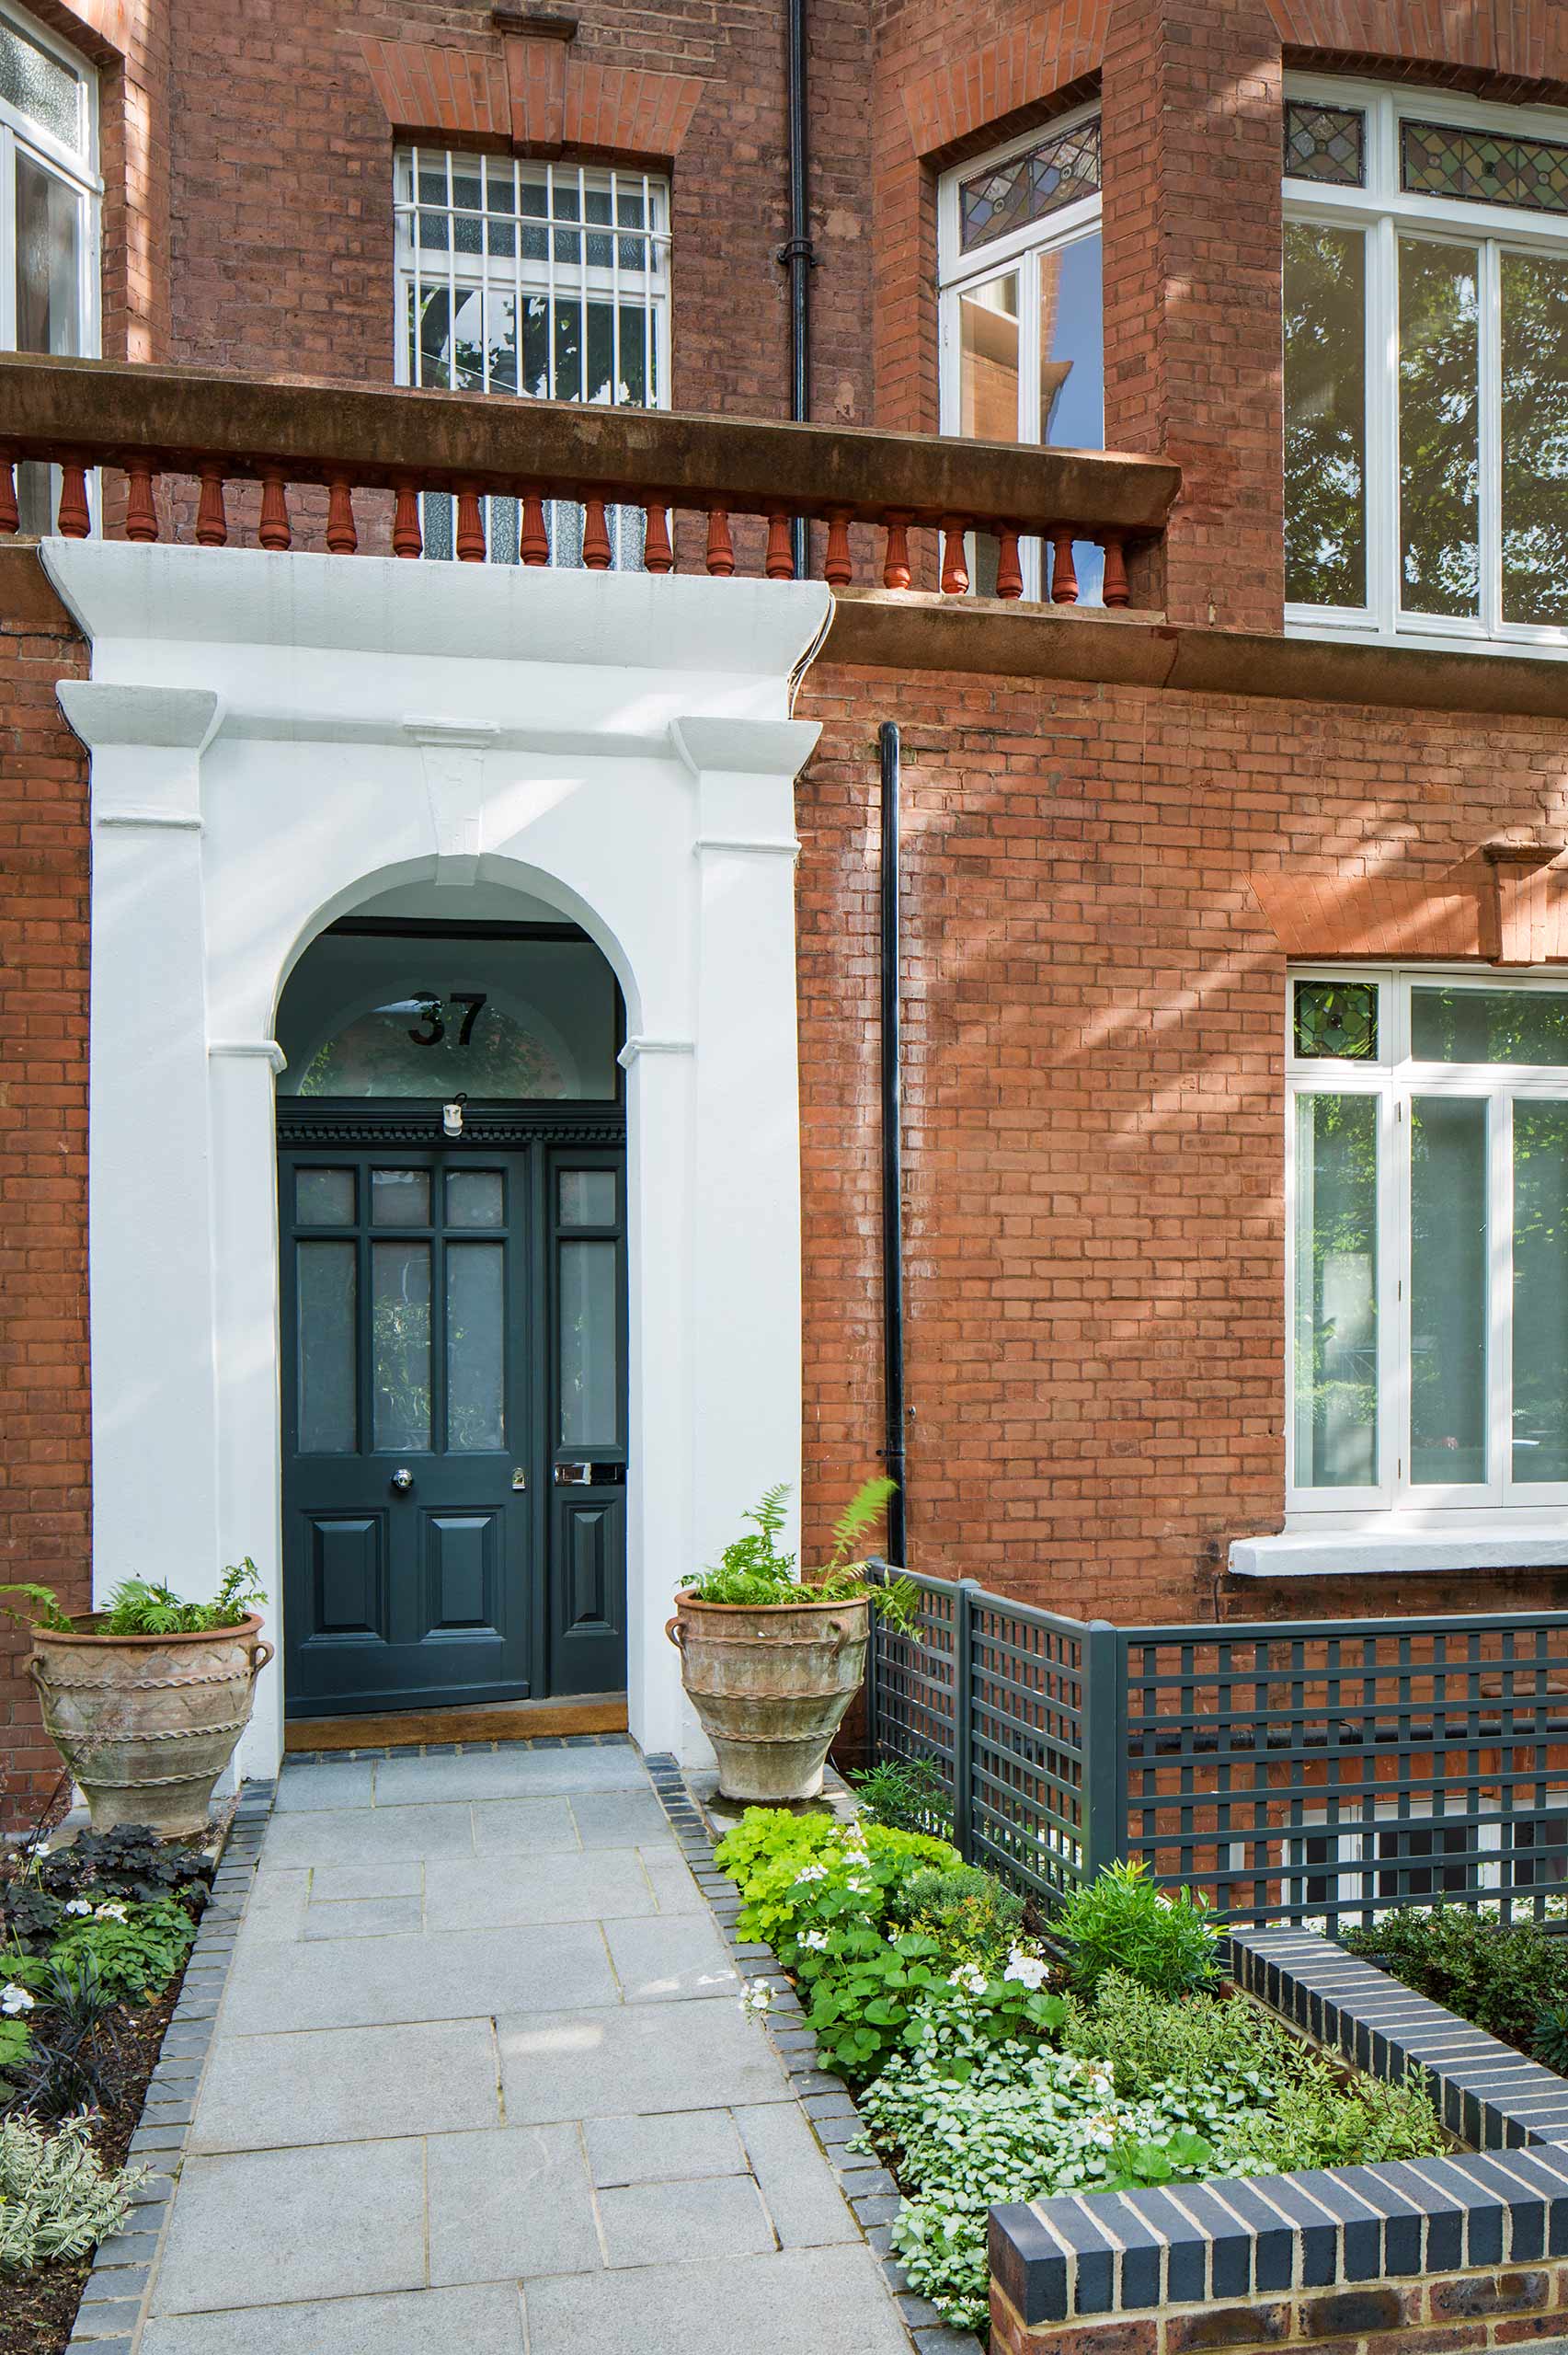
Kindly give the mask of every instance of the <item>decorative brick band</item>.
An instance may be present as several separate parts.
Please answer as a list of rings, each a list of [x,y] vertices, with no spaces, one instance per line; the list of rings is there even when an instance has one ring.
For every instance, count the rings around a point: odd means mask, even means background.
[[[1420,2326],[1420,2353],[1568,2335],[1568,2267],[1550,2262],[1568,2256],[1568,2083],[1322,1938],[1302,1931],[1234,1933],[1230,1963],[1237,1982],[1328,2047],[1385,2079],[1419,2068],[1448,2128],[1478,2148],[1444,2157],[1118,2193],[1059,2197],[991,2210],[993,2348],[1004,2355],[1084,2355],[1098,2341],[1106,2355],[1178,2355],[1189,2349],[1299,2342],[1368,2343],[1368,2355],[1396,2355],[1402,2331]]]

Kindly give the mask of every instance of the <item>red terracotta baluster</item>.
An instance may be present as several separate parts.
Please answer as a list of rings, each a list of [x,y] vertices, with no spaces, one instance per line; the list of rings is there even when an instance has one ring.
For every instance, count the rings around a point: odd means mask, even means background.
[[[1101,540],[1104,552],[1104,603],[1107,608],[1128,606],[1130,600],[1130,591],[1125,566],[1124,538],[1118,534],[1107,534]]]
[[[85,467],[78,458],[61,460],[61,487],[56,526],[63,536],[86,537],[89,534],[90,522]]]
[[[962,594],[967,592],[969,581],[964,541],[967,523],[961,518],[950,516],[943,518],[942,528],[944,535],[941,583],[943,593],[950,595]]]
[[[1052,531],[1051,602],[1075,604],[1078,599],[1078,585],[1072,553],[1072,534],[1069,528]]]
[[[465,562],[483,562],[486,556],[486,536],[479,493],[474,485],[460,486],[457,496],[455,551],[458,560]]]
[[[1001,599],[1015,600],[1022,596],[1023,580],[1019,551],[1019,534],[1015,527],[1002,525],[997,534],[999,547],[996,594]]]
[[[336,477],[330,484],[326,539],[328,551],[337,554],[354,554],[358,545],[350,486],[345,478]]]
[[[674,571],[674,560],[669,533],[669,510],[663,503],[650,502],[645,507],[646,523],[644,567],[648,573],[662,575]]]
[[[224,484],[222,473],[213,467],[203,467],[200,472],[200,488],[195,530],[197,544],[207,546],[223,546],[228,537],[224,500]]]
[[[711,576],[727,577],[733,575],[735,569],[734,552],[729,531],[727,511],[715,509],[709,512],[706,546],[706,569]]]
[[[853,563],[848,534],[851,510],[841,507],[829,510],[829,534],[824,563],[824,578],[831,587],[840,588],[848,586],[853,579]]]
[[[419,557],[423,550],[418,491],[412,484],[405,482],[396,486],[392,539],[393,553],[397,558],[412,559]]]
[[[534,568],[547,566],[549,559],[549,542],[542,494],[537,486],[528,486],[522,490],[520,537],[520,555],[522,565]]]
[[[134,462],[127,467],[127,496],[125,532],[127,539],[135,542],[156,542],[160,534],[154,493],[154,473],[145,462]]]
[[[771,580],[789,580],[794,578],[794,565],[789,516],[786,510],[775,506],[768,509],[768,534],[764,567],[765,576]]]
[[[292,541],[285,487],[282,477],[275,473],[264,474],[258,536],[261,546],[272,552],[282,552],[290,547]]]
[[[887,534],[883,575],[884,585],[887,590],[907,591],[911,587],[912,576],[908,542],[908,530],[911,519],[907,513],[890,513],[885,518]]]
[[[583,561],[586,569],[602,570],[611,569],[612,550],[607,527],[603,497],[589,496],[584,502]]]
[[[19,520],[15,482],[13,453],[6,451],[0,454],[0,535],[12,535],[19,531]]]

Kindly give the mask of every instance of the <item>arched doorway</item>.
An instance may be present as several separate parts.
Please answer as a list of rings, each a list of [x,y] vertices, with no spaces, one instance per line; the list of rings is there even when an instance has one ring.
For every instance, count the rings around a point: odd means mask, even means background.
[[[623,1002],[609,963],[584,931],[514,891],[479,886],[390,891],[341,918],[304,950],[282,992],[276,1030],[287,1063],[278,1089],[285,1710],[293,1718],[619,1693],[626,1685],[627,1216]]]

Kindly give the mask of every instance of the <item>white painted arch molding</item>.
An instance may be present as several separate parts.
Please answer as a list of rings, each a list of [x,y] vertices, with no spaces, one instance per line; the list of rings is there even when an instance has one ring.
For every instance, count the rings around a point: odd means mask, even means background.
[[[90,1165],[96,1590],[150,1568],[191,1593],[211,1592],[222,1563],[251,1553],[281,1594],[273,1018],[291,966],[328,923],[386,890],[416,885],[456,919],[470,884],[515,889],[583,924],[612,963],[627,1000],[631,1404],[628,1686],[633,1729],[647,1748],[704,1754],[663,1628],[675,1584],[726,1541],[740,1511],[774,1480],[799,1481],[800,1261],[794,899],[794,781],[818,732],[790,717],[795,688],[831,617],[826,586],[585,573],[112,543],[49,541],[43,561],[92,648],[90,680],[61,683],[61,706],[91,752],[94,842]],[[283,1694],[273,1667],[241,1756],[245,1772],[270,1773],[280,1750]]]

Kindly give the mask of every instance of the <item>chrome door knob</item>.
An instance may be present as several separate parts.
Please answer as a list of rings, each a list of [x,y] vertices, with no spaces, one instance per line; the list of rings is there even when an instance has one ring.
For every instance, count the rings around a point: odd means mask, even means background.
[[[390,1485],[393,1489],[400,1494],[411,1491],[414,1486],[414,1476],[411,1471],[406,1468],[399,1468],[391,1475]]]

